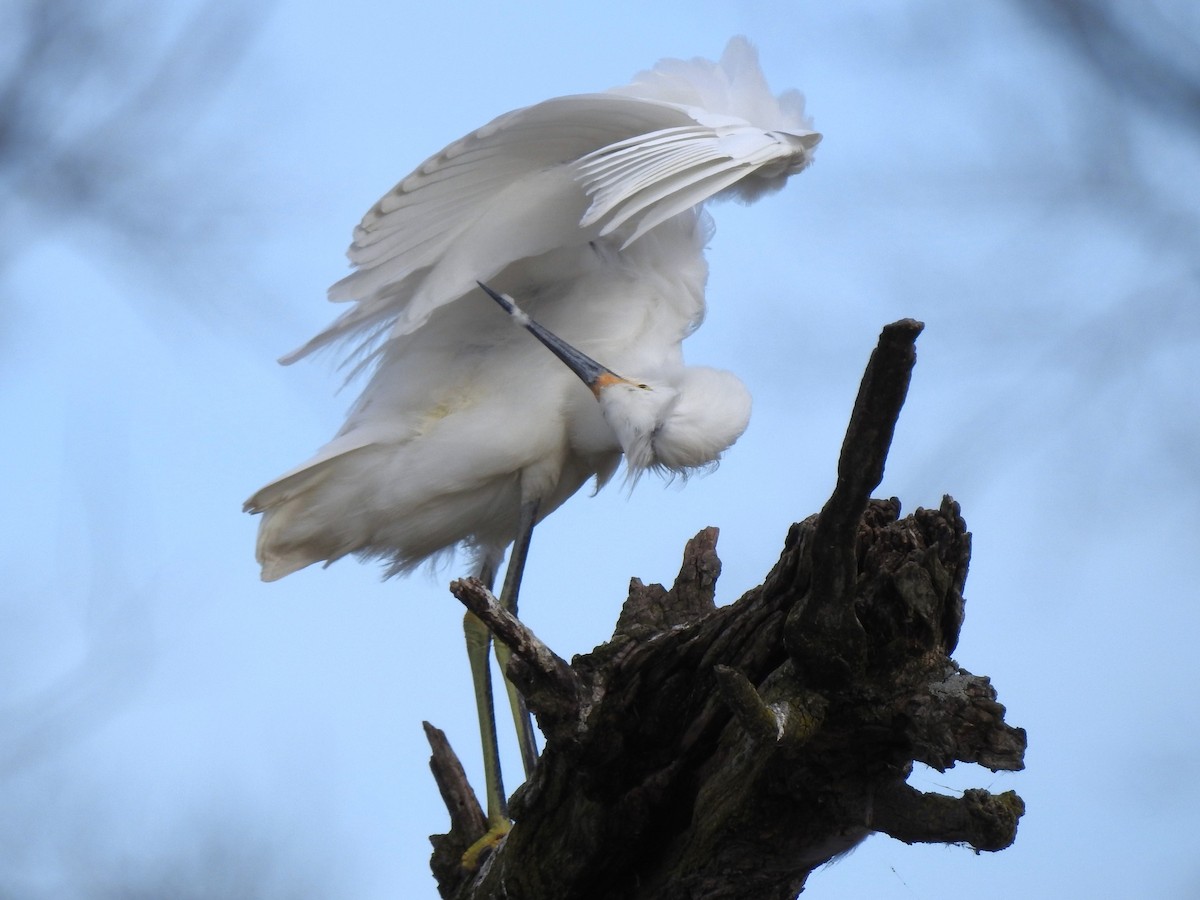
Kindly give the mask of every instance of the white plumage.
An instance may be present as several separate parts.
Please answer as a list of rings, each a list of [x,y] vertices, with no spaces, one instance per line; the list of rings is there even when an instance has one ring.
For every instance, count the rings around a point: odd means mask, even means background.
[[[291,362],[327,345],[348,340],[354,366],[373,368],[371,378],[339,434],[313,458],[260,490],[245,505],[262,515],[257,550],[264,580],[275,580],[307,565],[353,554],[386,560],[389,574],[408,570],[438,552],[465,545],[493,570],[516,533],[521,505],[535,499],[540,521],[592,477],[603,486],[625,454],[631,477],[650,468],[685,474],[715,461],[746,427],[750,403],[745,387],[730,373],[683,366],[681,343],[703,320],[709,222],[700,205],[715,195],[753,200],[807,166],[820,136],[811,130],[799,93],[771,96],[749,43],[735,37],[718,62],[668,60],[610,92],[558,98],[506,114],[431,157],[378,202],[356,229],[348,255],[356,271],[330,288],[330,300],[354,303],[339,319],[283,361]],[[531,318],[616,374],[630,379],[594,393],[476,288],[477,279],[511,295]]]

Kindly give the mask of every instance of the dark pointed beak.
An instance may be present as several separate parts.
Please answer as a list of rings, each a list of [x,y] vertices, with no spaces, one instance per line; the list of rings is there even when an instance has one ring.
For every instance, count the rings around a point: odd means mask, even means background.
[[[552,352],[586,384],[598,398],[603,388],[615,382],[627,381],[581,352],[545,328],[526,314],[506,295],[498,293],[482,282],[477,282],[480,288],[501,306],[515,321],[526,329]]]

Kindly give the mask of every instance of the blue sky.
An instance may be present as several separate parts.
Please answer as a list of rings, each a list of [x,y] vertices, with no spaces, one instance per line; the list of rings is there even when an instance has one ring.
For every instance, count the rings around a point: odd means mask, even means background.
[[[818,510],[832,487],[837,451],[862,369],[882,324],[910,315],[925,321],[916,373],[879,495],[897,495],[909,510],[955,496],[975,537],[965,628],[955,659],[992,677],[1012,723],[1029,729],[1027,772],[1005,776],[975,769],[913,777],[923,790],[1017,789],[1029,806],[1013,849],[980,857],[960,848],[908,847],[879,835],[809,881],[806,897],[1196,896],[1200,873],[1194,854],[1198,601],[1192,569],[1198,553],[1196,275],[1176,241],[1149,237],[1120,190],[1130,174],[1193,210],[1200,195],[1195,146],[1092,80],[1006,3],[902,3],[611,3],[593,5],[294,3],[276,7],[208,106],[145,165],[184,184],[161,221],[190,221],[201,209],[226,211],[193,251],[132,266],[81,223],[36,221],[4,271],[0,391],[8,514],[0,525],[3,736],[0,883],[16,897],[101,897],[100,887],[169,870],[257,880],[262,896],[434,897],[426,835],[446,829],[420,724],[425,718],[447,731],[477,784],[482,782],[458,605],[444,589],[457,567],[381,583],[377,569],[350,561],[261,585],[252,554],[256,521],[240,512],[243,499],[332,436],[352,398],[326,360],[284,368],[273,363],[333,317],[323,291],[346,271],[342,253],[362,212],[425,157],[501,112],[552,96],[607,88],[666,56],[716,56],[733,33],[752,38],[773,89],[800,88],[825,139],[810,170],[755,207],[716,206],[707,324],[685,346],[689,361],[734,369],[756,396],[752,425],[716,473],[679,488],[644,479],[630,498],[617,487],[571,500],[537,531],[522,593],[523,619],[565,658],[609,636],[630,576],[670,582],[686,539],[709,523],[720,526],[723,603],[759,583],[777,557],[789,524]]]

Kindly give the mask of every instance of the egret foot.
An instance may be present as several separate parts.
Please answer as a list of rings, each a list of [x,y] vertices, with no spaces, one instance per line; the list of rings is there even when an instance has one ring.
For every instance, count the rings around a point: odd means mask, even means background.
[[[470,872],[477,869],[483,856],[492,851],[507,835],[512,827],[512,823],[507,818],[490,823],[487,832],[469,847],[462,855],[462,867]]]

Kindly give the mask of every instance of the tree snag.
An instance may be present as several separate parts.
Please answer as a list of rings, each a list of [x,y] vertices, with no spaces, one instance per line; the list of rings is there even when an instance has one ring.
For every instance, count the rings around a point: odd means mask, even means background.
[[[988,677],[972,675],[950,659],[962,624],[970,538],[956,502],[946,496],[938,510],[919,509],[901,520],[899,500],[873,500],[915,360],[914,343],[923,325],[907,318],[885,327],[865,373],[840,456],[836,488],[820,514],[791,526],[780,559],[761,585],[727,607],[715,607],[717,529],[706,528],[687,544],[680,573],[671,589],[633,579],[613,637],[591,652],[565,663],[475,580],[455,581],[450,588],[514,653],[507,671],[537,717],[547,742],[535,772],[511,799],[512,831],[473,873],[461,867],[461,853],[483,833],[483,815],[443,734],[426,725],[434,750],[432,766],[452,821],[450,834],[434,836],[432,866],[442,898],[549,900],[758,900],[796,897],[813,870],[878,830],[905,842],[956,843],[991,852],[1011,845],[1025,805],[1016,794],[969,790],[961,798],[923,793],[905,784],[915,761],[943,771],[961,760],[1008,772],[1022,769],[1026,732],[1008,725]]]

